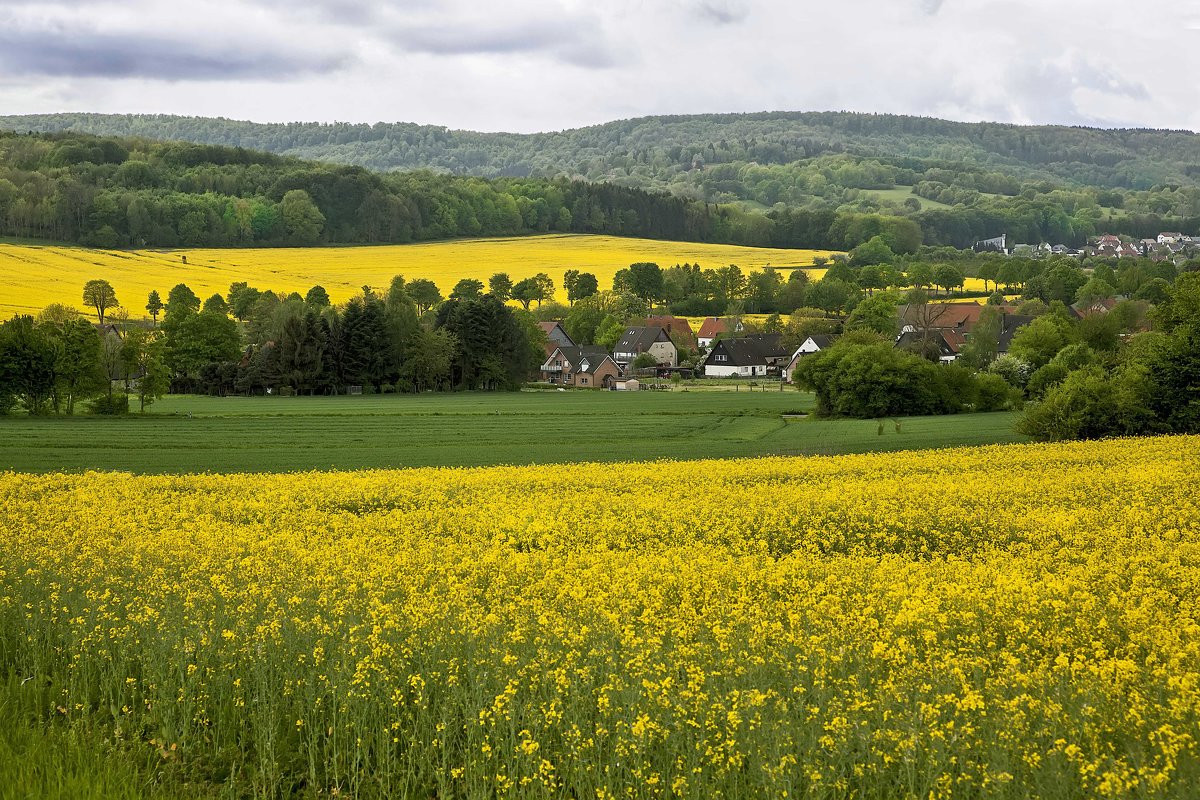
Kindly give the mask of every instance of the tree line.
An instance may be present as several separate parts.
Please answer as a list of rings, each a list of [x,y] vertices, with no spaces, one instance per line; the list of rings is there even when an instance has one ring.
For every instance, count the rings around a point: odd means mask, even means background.
[[[73,413],[82,402],[96,413],[125,413],[132,395],[143,410],[166,392],[326,394],[460,390],[509,390],[518,388],[542,361],[545,336],[530,313],[513,307],[467,280],[448,298],[431,300],[428,282],[395,277],[383,296],[367,288],[342,306],[332,306],[324,289],[315,285],[304,296],[261,291],[242,282],[233,284],[226,295],[216,294],[203,301],[185,284],[174,286],[163,300],[156,290],[147,297],[148,325],[110,316],[119,301],[111,286],[99,279],[87,283],[84,302],[95,302],[102,323],[98,325],[82,318],[79,312],[61,305],[48,306],[38,317],[18,316],[0,325],[0,411],[7,413],[19,405],[29,414]]]

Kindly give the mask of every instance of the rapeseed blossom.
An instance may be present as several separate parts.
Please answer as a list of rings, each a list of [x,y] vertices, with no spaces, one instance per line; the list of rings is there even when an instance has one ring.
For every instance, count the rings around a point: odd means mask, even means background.
[[[0,651],[17,672],[53,684],[59,714],[92,716],[203,775],[226,775],[244,791],[277,796],[301,787],[360,796],[655,797],[1187,797],[1200,782],[1200,437],[1165,438],[834,457],[254,475],[0,474]]]

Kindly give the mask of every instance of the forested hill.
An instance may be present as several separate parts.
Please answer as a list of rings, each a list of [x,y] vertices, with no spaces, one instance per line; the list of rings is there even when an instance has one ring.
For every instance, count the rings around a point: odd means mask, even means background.
[[[462,236],[499,236],[549,232],[593,233],[778,247],[848,250],[879,236],[895,253],[911,253],[923,245],[964,247],[1005,232],[1016,242],[1079,244],[1104,231],[1142,238],[1166,230],[1200,233],[1200,186],[1172,184],[1139,191],[1084,187],[1068,188],[1053,182],[1019,182],[1010,175],[965,161],[939,167],[940,161],[870,159],[846,154],[826,155],[773,166],[752,162],[710,163],[718,149],[693,154],[675,178],[638,182],[633,159],[624,178],[582,180],[576,175],[486,178],[425,170],[385,172],[228,146],[78,133],[7,133],[0,130],[0,235],[78,242],[98,247],[296,245],[331,243],[397,243]]]
[[[106,135],[134,136],[236,146],[387,171],[425,169],[488,177],[564,176],[617,182],[640,188],[713,189],[693,174],[716,165],[754,164],[765,167],[841,154],[922,172],[932,166],[970,165],[972,171],[999,172],[1018,181],[1048,180],[1068,187],[1146,189],[1165,184],[1200,185],[1200,138],[1192,132],[950,122],[931,118],[839,112],[768,113],[645,117],[561,132],[531,134],[483,133],[404,123],[349,124],[292,123],[262,124],[218,118],[136,115],[62,114],[0,117],[0,129],[48,132],[70,130]],[[726,174],[720,180],[738,184],[739,176]]]

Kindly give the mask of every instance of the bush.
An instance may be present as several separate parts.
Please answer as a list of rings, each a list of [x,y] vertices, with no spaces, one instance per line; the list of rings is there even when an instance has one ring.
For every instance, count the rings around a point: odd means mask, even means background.
[[[1062,383],[1071,371],[1064,363],[1054,361],[1036,370],[1030,377],[1026,389],[1028,396],[1033,399],[1042,399],[1052,389]]]
[[[1022,390],[1026,387],[1033,371],[1030,365],[1022,359],[1012,355],[1005,355],[996,359],[989,367],[988,372],[998,375],[1006,381],[1009,385]]]
[[[1091,439],[1117,435],[1125,432],[1121,419],[1117,386],[1098,368],[1091,367],[1069,373],[1061,384],[1050,390],[1043,401],[1031,407],[1017,424],[1018,431],[1041,441],[1054,441],[1072,439]]]
[[[1000,375],[985,372],[975,376],[976,388],[975,410],[981,412],[1000,411],[1018,407],[1020,403],[1020,391],[1011,385]]]
[[[128,395],[121,393],[109,395],[102,395],[88,403],[88,409],[92,414],[103,415],[124,415],[129,413],[129,400]]]
[[[886,343],[843,341],[835,347],[802,360],[793,373],[793,380],[816,393],[818,415],[864,418],[955,413],[974,400],[974,386],[969,372],[959,367],[938,365]]]

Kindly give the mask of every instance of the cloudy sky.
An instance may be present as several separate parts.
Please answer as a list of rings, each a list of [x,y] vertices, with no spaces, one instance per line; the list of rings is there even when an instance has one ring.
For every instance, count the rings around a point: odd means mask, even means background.
[[[955,119],[1200,129],[1200,0],[398,0],[388,3],[359,0],[119,0],[0,0],[0,114],[82,111],[220,116],[261,121],[407,121],[481,130],[552,130],[647,114],[832,109],[923,114]]]

